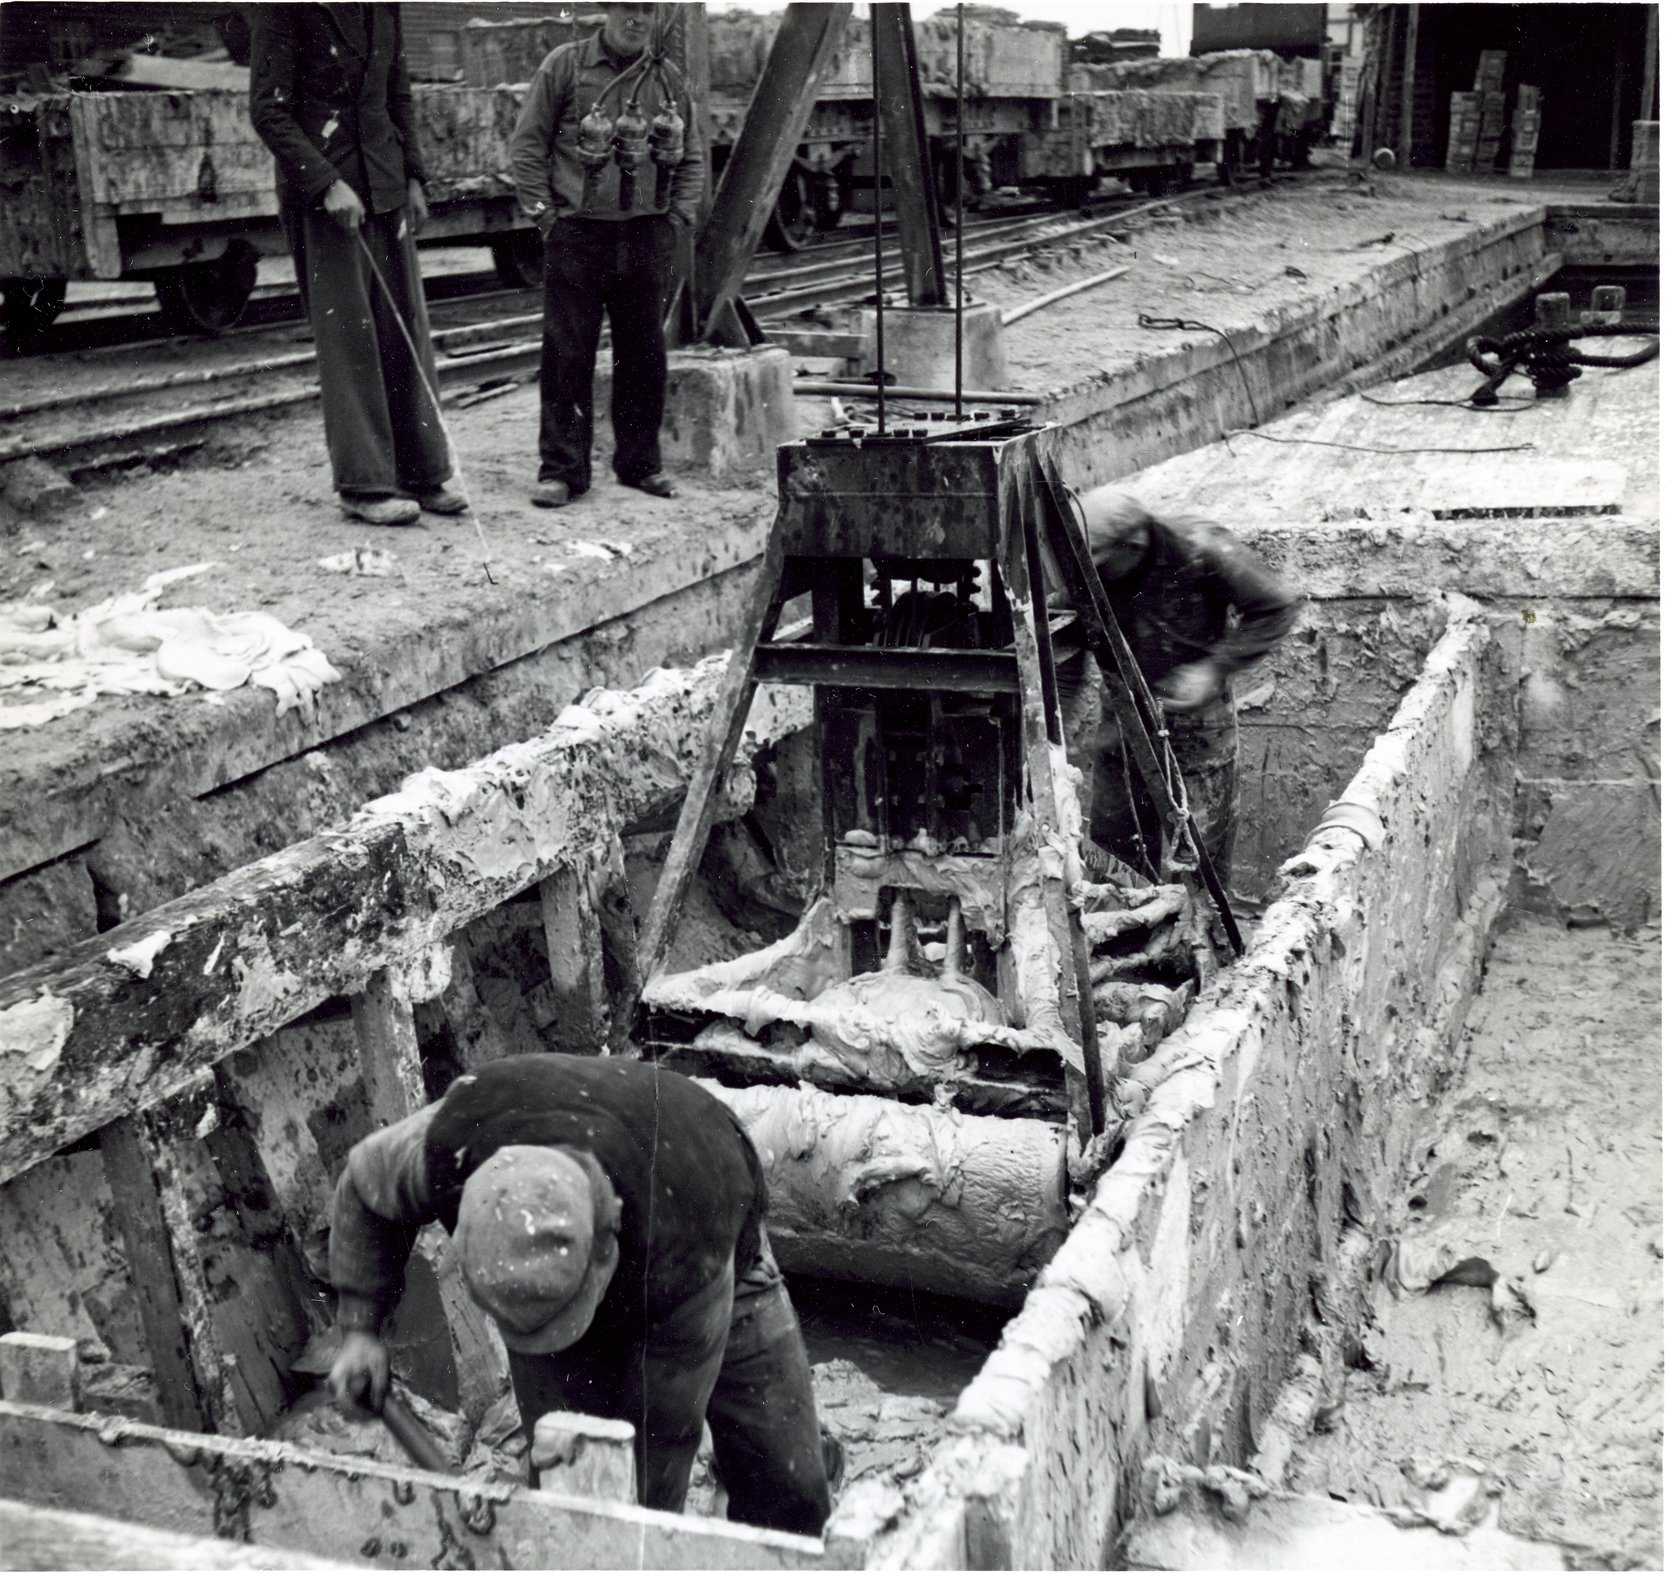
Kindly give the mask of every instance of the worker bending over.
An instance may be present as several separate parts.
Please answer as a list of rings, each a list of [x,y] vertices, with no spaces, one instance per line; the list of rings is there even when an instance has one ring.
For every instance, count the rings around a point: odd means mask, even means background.
[[[658,7],[650,4],[607,4],[598,34],[554,49],[536,70],[510,141],[511,166],[520,207],[544,234],[544,320],[540,380],[539,475],[532,502],[543,507],[561,507],[590,489],[595,359],[605,311],[611,331],[614,468],[620,483],[666,499],[677,490],[661,468],[660,437],[668,375],[662,323],[674,274],[679,234],[693,226],[706,177],[702,134],[680,69],[650,52]]]
[[[330,1376],[336,1397],[381,1403],[390,1367],[379,1329],[400,1298],[405,1264],[418,1229],[437,1220],[451,1232],[465,1284],[501,1330],[525,1433],[546,1413],[567,1410],[634,1424],[640,1501],[651,1508],[681,1511],[705,1417],[712,1430],[717,1471],[733,1519],[815,1537],[829,1514],[830,1498],[807,1358],[797,1320],[766,1235],[767,1192],[752,1141],[726,1106],[691,1081],[643,1062],[552,1054],[507,1057],[457,1079],[441,1100],[356,1144],[336,1189],[329,1255],[342,1343]]]
[[[1128,492],[1105,486],[1079,496],[1092,559],[1115,616],[1144,677],[1163,709],[1191,808],[1209,857],[1227,889],[1237,816],[1238,735],[1231,677],[1261,659],[1290,632],[1302,599],[1227,529],[1202,518],[1154,515]],[[1105,705],[1090,750],[1074,749],[1091,782],[1089,835],[1104,849],[1128,858],[1141,835],[1120,729]],[[1064,674],[1063,699],[1069,738],[1081,745],[1097,673],[1084,665],[1076,686]]]

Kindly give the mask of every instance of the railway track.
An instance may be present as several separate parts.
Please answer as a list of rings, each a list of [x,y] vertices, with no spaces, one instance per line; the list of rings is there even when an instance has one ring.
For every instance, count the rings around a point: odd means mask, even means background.
[[[217,425],[309,402],[318,396],[313,350],[298,341],[299,301],[280,287],[258,301],[262,316],[289,307],[291,316],[243,325],[224,334],[92,346],[71,355],[25,357],[13,362],[33,386],[1,407],[0,464],[35,456],[75,472],[180,456],[208,443]],[[541,319],[537,291],[467,288],[496,276],[451,274],[430,282],[432,332],[443,404],[466,406],[508,391],[538,369]],[[748,303],[760,324],[787,326],[801,311],[851,304],[874,296],[874,230],[870,226],[792,255],[761,258],[749,275]],[[1086,219],[1054,210],[1002,213],[964,224],[964,274],[996,267],[1041,245],[1094,233],[1147,210],[1200,199],[1214,188],[1204,185],[1157,201],[1111,200]],[[883,287],[902,284],[903,262],[895,241],[884,254]]]

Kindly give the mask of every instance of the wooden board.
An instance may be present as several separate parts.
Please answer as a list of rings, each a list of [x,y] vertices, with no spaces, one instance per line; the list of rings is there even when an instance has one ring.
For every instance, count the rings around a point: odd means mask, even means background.
[[[358,1457],[349,1460],[269,1441],[221,1438],[0,1402],[0,1479],[14,1499],[57,1510],[98,1504],[105,1513],[180,1535],[253,1543],[379,1567],[572,1569],[667,1568],[804,1569],[824,1566],[820,1542],[755,1528],[380,1465]]]
[[[278,1548],[252,1546],[213,1538],[182,1536],[100,1516],[40,1508],[0,1498],[0,1568],[11,1570],[317,1569],[344,1570],[361,1567]]]
[[[0,1182],[102,1125],[184,1088],[192,1076],[331,998],[358,992],[376,969],[422,958],[432,945],[567,863],[589,856],[606,863],[610,840],[689,778],[725,660],[720,656],[637,692],[602,692],[535,741],[516,744],[464,770],[415,778],[406,790],[369,805],[347,824],[307,840],[70,949],[63,957],[0,981]],[[768,743],[805,720],[799,706],[757,708],[753,745]],[[159,932],[170,937],[142,972],[111,954]]]

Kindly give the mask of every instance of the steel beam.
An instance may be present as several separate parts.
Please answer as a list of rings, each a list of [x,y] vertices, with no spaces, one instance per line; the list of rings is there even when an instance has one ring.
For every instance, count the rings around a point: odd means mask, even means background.
[[[800,3],[787,7],[731,156],[720,180],[711,211],[696,241],[692,288],[695,326],[702,338],[711,338],[727,319],[726,308],[737,296],[804,132],[830,57],[841,39],[853,6],[847,4]]]
[[[937,200],[925,122],[919,69],[909,4],[879,3],[873,5],[882,122],[909,302],[913,307],[948,305]],[[881,171],[876,172],[877,218],[880,222]]]

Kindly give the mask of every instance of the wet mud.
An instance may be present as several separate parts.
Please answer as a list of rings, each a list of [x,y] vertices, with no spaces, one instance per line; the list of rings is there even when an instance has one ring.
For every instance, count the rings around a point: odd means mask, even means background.
[[[1464,1067],[1433,1117],[1423,1162],[1408,1180],[1400,1238],[1384,1255],[1364,1349],[1367,1366],[1348,1375],[1345,1402],[1299,1452],[1288,1484],[1297,1491],[1393,1507],[1408,1503],[1414,1476],[1433,1461],[1470,1462],[1499,1498],[1499,1524],[1506,1532],[1576,1548],[1584,1566],[1662,1568],[1664,1375],[1660,941],[1656,927],[1629,939],[1515,916],[1496,934],[1483,988],[1468,1013]]]

